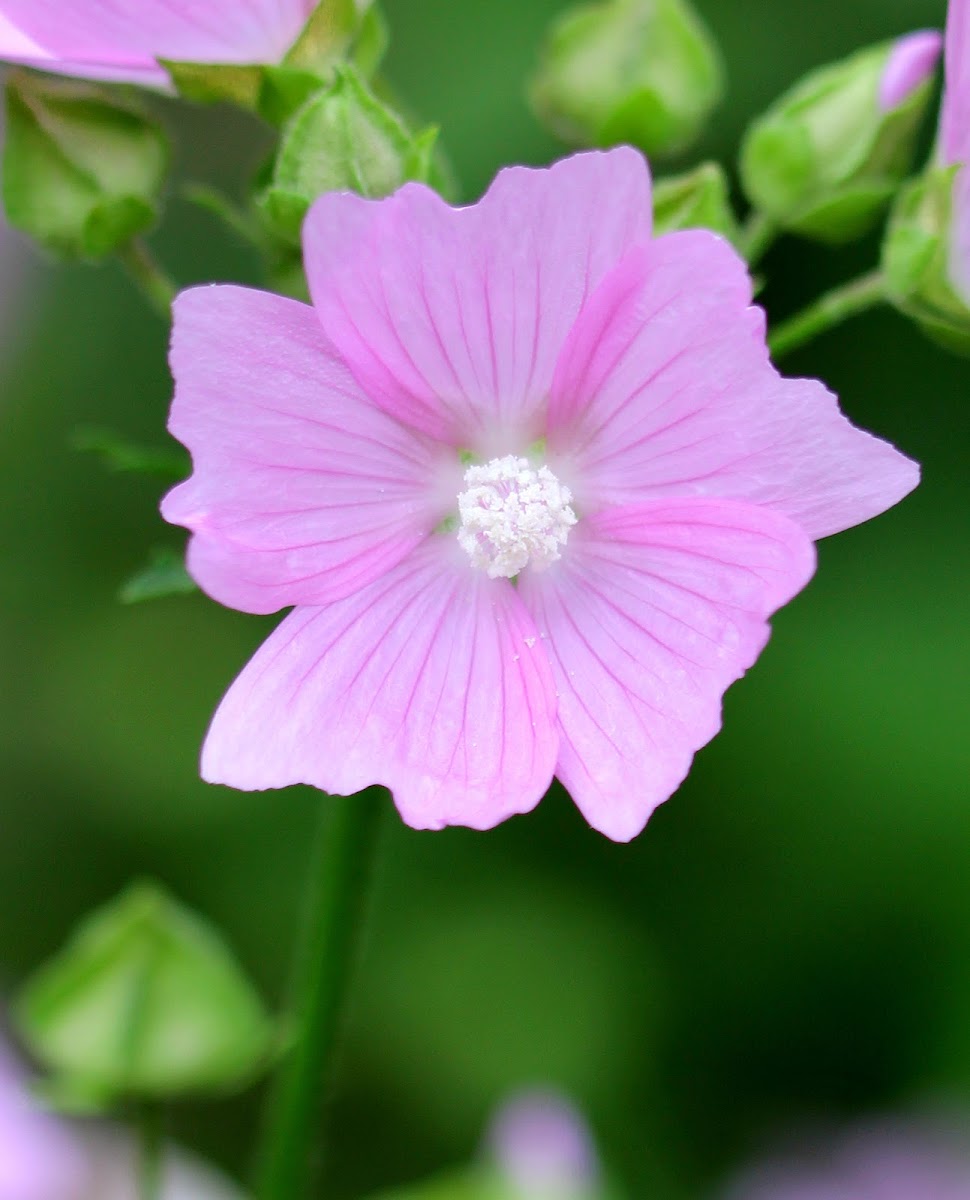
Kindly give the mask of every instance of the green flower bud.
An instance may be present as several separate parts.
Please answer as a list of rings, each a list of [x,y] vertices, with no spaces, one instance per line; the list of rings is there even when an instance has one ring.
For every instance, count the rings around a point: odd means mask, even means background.
[[[107,1102],[117,1097],[163,1098],[187,1092],[221,1091],[248,1081],[270,1054],[273,1032],[260,1001],[218,934],[153,885],[141,884],[128,889],[117,900],[85,919],[64,949],[39,971],[23,992],[15,1013],[23,1038],[36,1057],[55,1074],[55,1085],[65,1094],[100,1096]]]
[[[628,142],[652,156],[677,153],[693,143],[723,92],[722,67],[714,40],[686,0],[609,0],[568,10],[549,30],[530,89],[533,106],[543,123],[564,140],[578,146],[608,146]]]
[[[891,77],[901,43],[891,42],[863,50],[849,58],[811,73],[753,124],[743,143],[740,166],[743,185],[753,205],[781,228],[834,245],[862,236],[875,224],[911,168],[919,128],[932,94],[932,70],[940,49],[926,61],[928,67],[900,94],[888,94],[884,82]]]
[[[965,355],[970,355],[970,310],[955,288],[950,273],[950,239],[953,226],[953,201],[954,185],[961,166],[932,168],[901,192],[894,206],[883,247],[882,265],[889,299],[901,312],[915,320],[927,335],[950,350]]]
[[[738,233],[737,221],[731,205],[727,177],[718,163],[708,162],[687,173],[654,181],[653,194],[654,232],[658,235],[688,229],[707,228],[734,242]]]
[[[274,236],[295,246],[299,245],[301,226],[309,206],[320,195],[331,190],[350,190],[375,199],[389,194],[408,180],[435,180],[433,155],[438,129],[429,128],[413,136],[398,116],[372,93],[355,70],[345,67],[339,69],[333,86],[311,97],[286,126],[268,186],[262,192],[258,202]]]
[[[7,123],[3,168],[3,197],[9,222],[61,256],[98,259],[108,255],[154,224],[169,161],[168,144],[161,129],[138,108],[89,85],[19,71],[9,78],[6,97]]]

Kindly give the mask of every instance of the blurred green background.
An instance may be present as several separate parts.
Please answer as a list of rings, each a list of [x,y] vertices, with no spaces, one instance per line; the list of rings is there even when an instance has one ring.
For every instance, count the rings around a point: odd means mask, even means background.
[[[534,814],[490,832],[411,833],[388,809],[381,867],[334,1108],[333,1198],[421,1176],[471,1155],[488,1112],[513,1086],[557,1083],[589,1113],[604,1151],[635,1196],[700,1197],[770,1134],[806,1117],[909,1106],[927,1095],[970,1101],[970,605],[970,365],[938,351],[898,317],[880,312],[843,328],[785,365],[825,378],[855,422],[881,433],[924,464],[923,486],[889,515],[823,544],[815,583],[774,621],[774,639],[754,671],[728,695],[725,732],[700,755],[690,779],[631,846],[615,846],[589,830],[557,787]],[[198,596],[123,608],[116,589],[157,544],[178,544],[157,515],[158,486],[148,479],[109,475],[69,444],[78,425],[108,425],[158,445],[170,394],[163,327],[115,269],[58,269],[34,260],[26,275],[8,269],[0,410],[0,989],[9,990],[59,945],[77,918],[140,873],[153,875],[223,927],[270,1002],[280,999],[318,796],[305,790],[245,795],[198,782],[197,749],[219,695],[273,623],[225,611]],[[439,123],[468,199],[506,162],[545,162],[560,152],[528,114],[522,86],[557,0],[386,0],[394,36],[387,73],[416,114]],[[942,0],[698,0],[727,57],[731,91],[700,152],[730,160],[745,123],[802,72],[869,42],[944,20]],[[239,187],[260,157],[253,125],[227,114],[168,107],[165,116],[181,132],[183,172]],[[175,198],[154,244],[181,281],[256,278],[255,266],[205,215]],[[786,241],[768,257],[766,304],[776,317],[873,261],[874,243],[838,253]],[[249,1141],[259,1096],[182,1111],[176,1128],[188,1143],[230,1165]]]

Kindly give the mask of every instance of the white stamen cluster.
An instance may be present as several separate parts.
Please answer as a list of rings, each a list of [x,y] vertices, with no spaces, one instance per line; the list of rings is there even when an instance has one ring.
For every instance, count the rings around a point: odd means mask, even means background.
[[[570,505],[572,494],[546,466],[535,467],[527,459],[510,455],[467,468],[464,477],[465,488],[458,496],[460,523],[457,539],[476,567],[486,571],[490,578],[512,578],[528,565],[540,571],[559,559],[569,531],[578,519]]]

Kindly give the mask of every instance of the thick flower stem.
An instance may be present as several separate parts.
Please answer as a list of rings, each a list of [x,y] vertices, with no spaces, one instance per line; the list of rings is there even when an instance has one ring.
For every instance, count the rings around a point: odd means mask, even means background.
[[[323,1103],[330,1078],[343,1004],[352,970],[377,837],[378,816],[385,793],[376,786],[350,797],[327,797],[322,803],[324,815],[308,878],[305,924],[297,950],[292,993],[293,1045],[271,1090],[258,1166],[257,1200],[300,1200],[309,1194],[313,1163],[319,1149]]]
[[[171,307],[178,290],[177,286],[158,263],[145,242],[140,239],[133,239],[117,251],[118,258],[129,275],[136,284],[153,309],[166,321],[171,320]]]
[[[813,340],[817,336],[886,300],[885,281],[881,272],[877,270],[853,280],[826,293],[800,312],[780,324],[768,336],[768,346],[773,356],[777,358],[790,352]]]

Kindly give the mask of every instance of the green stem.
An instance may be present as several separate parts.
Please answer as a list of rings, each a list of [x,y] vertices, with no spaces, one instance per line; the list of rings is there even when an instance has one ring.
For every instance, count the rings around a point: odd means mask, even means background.
[[[145,1103],[141,1108],[138,1121],[139,1137],[137,1176],[137,1194],[140,1200],[161,1200],[163,1177],[164,1139],[164,1125],[162,1112],[159,1104]]]
[[[309,1193],[312,1160],[318,1147],[323,1103],[333,1064],[333,1056],[364,909],[365,894],[376,845],[377,818],[386,793],[375,787],[349,797],[327,797],[323,802],[325,816],[311,864],[304,929],[297,949],[293,985],[294,1043],[271,1090],[260,1152],[257,1197],[261,1200],[300,1200]]]
[[[155,311],[166,321],[171,320],[171,307],[178,290],[177,286],[157,262],[146,243],[141,239],[135,238],[117,250],[118,257],[124,267]]]
[[[755,209],[749,216],[741,231],[740,238],[740,250],[751,268],[755,266],[774,242],[778,234],[778,229],[767,216]]]
[[[886,299],[885,281],[881,272],[876,270],[827,292],[800,312],[778,325],[769,335],[768,344],[773,356],[780,357],[798,348],[846,320],[875,306]]]

